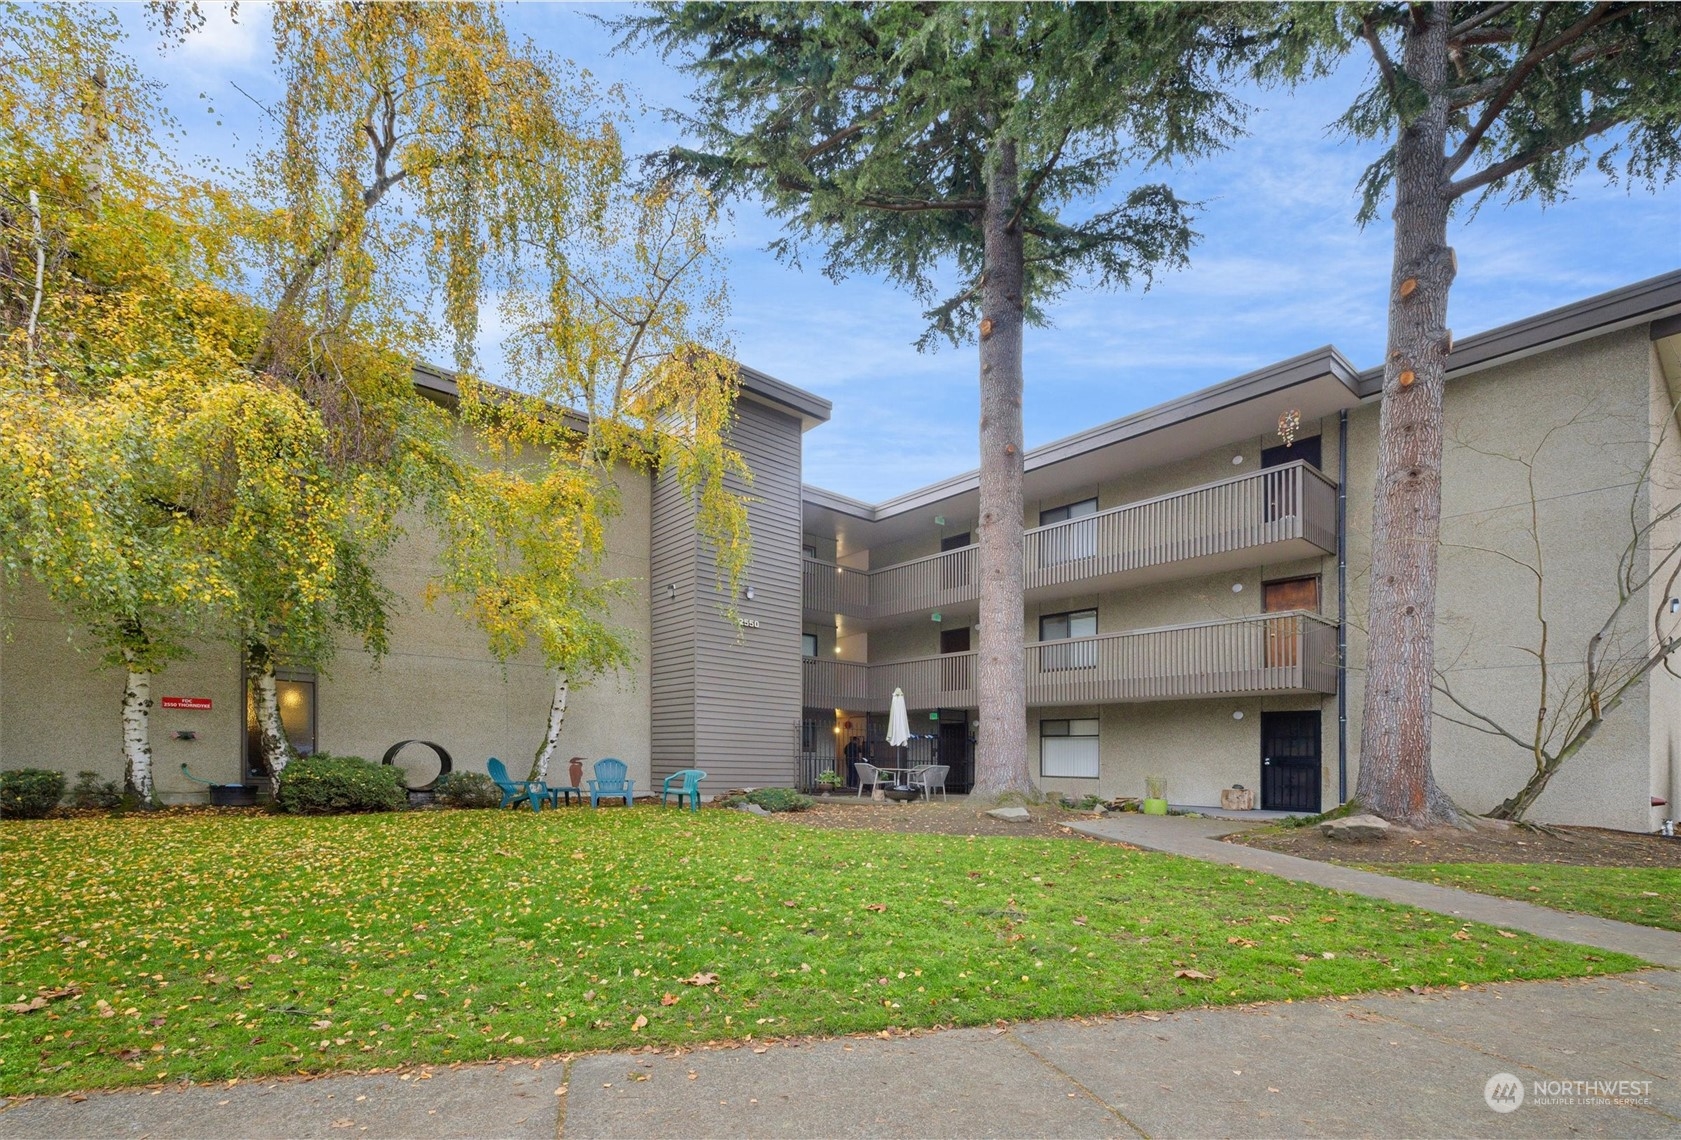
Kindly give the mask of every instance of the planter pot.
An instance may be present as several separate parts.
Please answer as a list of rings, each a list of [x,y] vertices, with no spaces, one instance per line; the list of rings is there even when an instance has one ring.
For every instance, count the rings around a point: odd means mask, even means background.
[[[256,802],[257,789],[255,785],[243,785],[224,784],[210,786],[211,806],[253,806]]]
[[[1164,816],[1168,815],[1168,802],[1164,799],[1149,798],[1142,801],[1142,812],[1146,814]]]
[[[920,798],[923,789],[916,787],[887,787],[883,789],[885,797],[900,802],[908,802]]]

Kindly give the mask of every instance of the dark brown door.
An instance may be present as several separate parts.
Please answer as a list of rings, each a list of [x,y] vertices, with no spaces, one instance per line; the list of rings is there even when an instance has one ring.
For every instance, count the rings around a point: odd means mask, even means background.
[[[1263,449],[1261,457],[1261,467],[1266,468],[1280,466],[1298,460],[1305,460],[1316,468],[1321,467],[1322,450],[1320,436],[1314,436],[1296,440],[1293,444],[1277,446]]]
[[[1297,610],[1317,612],[1319,608],[1319,577],[1312,576],[1263,583],[1263,612],[1274,613]],[[1267,621],[1266,666],[1270,668],[1299,665],[1300,617],[1288,616]]]
[[[970,580],[969,569],[970,556],[959,556],[941,560],[941,588],[950,589],[968,585]],[[971,536],[968,531],[960,534],[949,536],[941,540],[940,549],[942,553],[961,549],[971,545]]]
[[[973,657],[940,662],[942,693],[963,693],[972,688],[972,673]],[[940,654],[967,654],[971,649],[971,627],[955,629],[942,629],[940,635]]]

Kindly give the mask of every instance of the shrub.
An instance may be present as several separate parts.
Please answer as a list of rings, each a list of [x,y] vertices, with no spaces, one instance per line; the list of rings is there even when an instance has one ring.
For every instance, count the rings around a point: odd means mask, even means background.
[[[24,768],[0,772],[0,815],[19,818],[43,818],[58,804],[65,790],[66,780],[63,773],[40,769]]]
[[[406,806],[407,799],[402,770],[394,766],[381,765],[356,757],[340,757],[318,754],[294,761],[285,767],[279,782],[276,803],[281,811],[296,814],[332,814],[397,810]]]
[[[814,804],[812,798],[802,794],[791,788],[773,787],[752,790],[747,793],[746,800],[770,812],[795,812],[809,810]]]
[[[435,794],[437,801],[449,807],[467,809],[498,808],[502,801],[502,791],[486,774],[469,771],[452,771],[439,778],[435,786]]]
[[[69,792],[69,802],[72,807],[84,809],[114,809],[124,806],[125,801],[122,787],[114,780],[100,780],[96,772],[84,770],[78,772],[78,779]]]

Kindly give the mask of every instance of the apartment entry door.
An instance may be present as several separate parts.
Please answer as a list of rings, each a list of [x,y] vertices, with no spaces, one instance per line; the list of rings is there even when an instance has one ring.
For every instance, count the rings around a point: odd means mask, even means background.
[[[1275,613],[1298,610],[1317,613],[1320,606],[1318,576],[1311,576],[1263,583],[1263,613]],[[1268,668],[1289,667],[1301,664],[1298,652],[1301,619],[1293,616],[1268,619],[1266,630],[1266,648],[1265,663]]]
[[[1261,719],[1262,769],[1261,774],[1261,809],[1266,810],[1317,813],[1321,810],[1321,713],[1317,710],[1293,712],[1262,712]]]
[[[939,709],[940,718],[937,763],[949,766],[946,782],[947,790],[953,793],[966,793],[973,787],[974,779],[972,743],[969,736],[968,711],[964,709]]]

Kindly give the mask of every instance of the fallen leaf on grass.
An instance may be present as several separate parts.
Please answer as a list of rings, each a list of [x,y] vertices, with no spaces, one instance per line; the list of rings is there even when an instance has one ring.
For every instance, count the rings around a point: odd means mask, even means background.
[[[866,904],[863,909],[874,912],[883,912],[887,909],[885,904],[875,903],[870,904]]]
[[[645,1015],[638,1014],[632,1026],[634,1032],[639,1032],[648,1025],[648,1020]]]
[[[699,972],[688,978],[681,979],[682,984],[697,986],[710,986],[718,984],[719,978],[716,973],[706,972]]]
[[[1238,946],[1242,948],[1251,948],[1255,947],[1259,944],[1254,940],[1238,936],[1230,936],[1227,940],[1228,944]]]
[[[1453,933],[1451,937],[1456,940],[1465,941],[1470,940],[1472,936],[1468,930],[1462,929]]]
[[[677,1004],[680,999],[678,995],[667,992],[661,998],[661,1006],[671,1006]]]
[[[1273,914],[1267,916],[1269,920],[1286,925],[1291,924],[1292,920],[1289,916]]]
[[[1503,930],[1496,930],[1498,935],[1505,938],[1515,938],[1518,936],[1511,932]]]
[[[1179,969],[1174,971],[1174,977],[1195,980],[1213,980],[1213,977],[1195,969],[1189,968]]]

